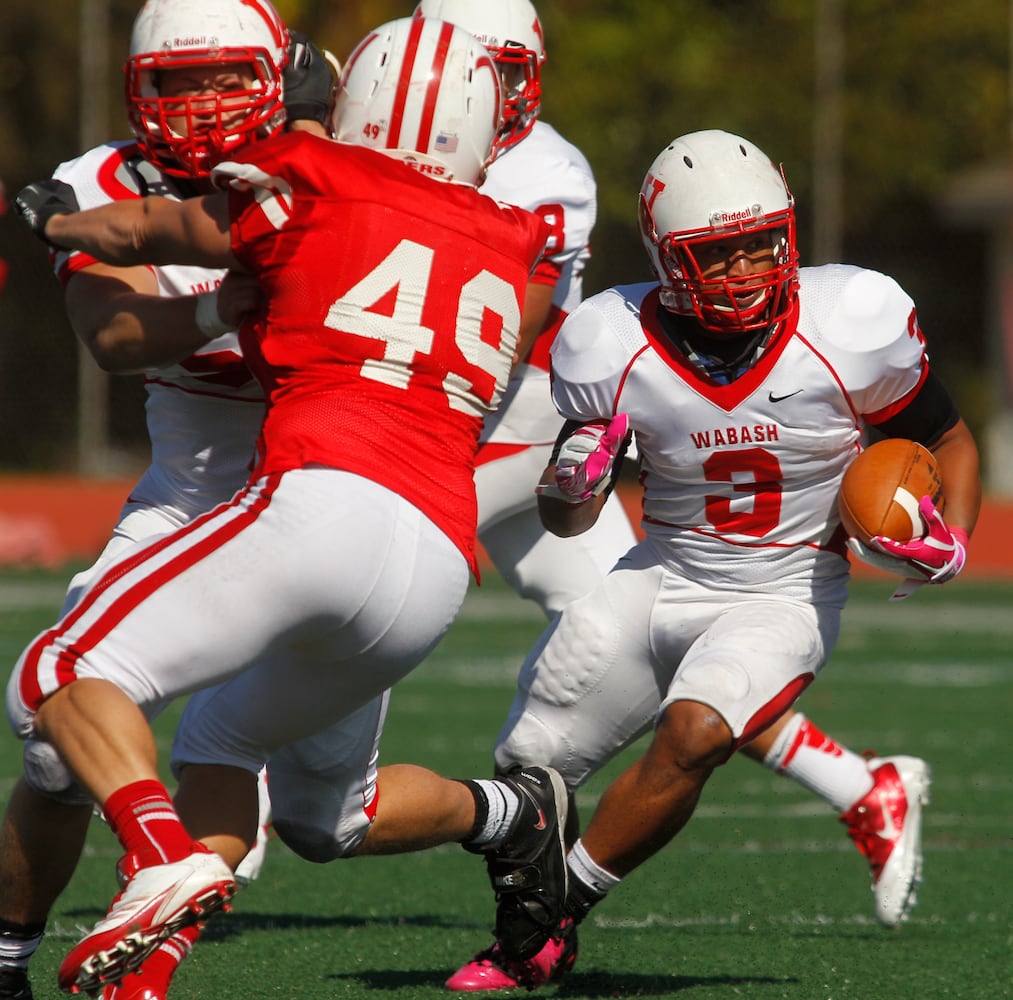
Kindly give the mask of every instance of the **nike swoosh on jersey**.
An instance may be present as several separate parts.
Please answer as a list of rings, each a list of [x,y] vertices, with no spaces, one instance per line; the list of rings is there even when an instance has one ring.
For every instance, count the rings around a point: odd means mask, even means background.
[[[768,392],[768,400],[773,403],[779,402],[798,394],[805,389],[800,389],[793,392],[783,395],[776,396],[772,391]]]

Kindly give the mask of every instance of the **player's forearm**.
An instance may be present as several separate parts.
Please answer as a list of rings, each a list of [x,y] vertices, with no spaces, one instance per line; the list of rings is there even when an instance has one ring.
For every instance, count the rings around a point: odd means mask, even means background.
[[[204,203],[210,199],[196,199],[181,203],[162,198],[149,197],[121,201],[80,212],[50,217],[45,228],[45,237],[58,246],[87,253],[103,263],[119,266],[181,264],[208,267],[226,267],[236,265],[231,253],[228,225],[204,210]]]
[[[93,315],[88,323],[79,318],[72,321],[77,335],[88,348],[100,368],[112,374],[131,374],[162,368],[188,357],[207,342],[207,338],[195,325],[196,296],[163,298],[141,295],[124,295],[100,315]]]
[[[960,419],[956,425],[948,430],[931,449],[937,460],[943,483],[945,502],[945,518],[948,525],[962,528],[970,534],[976,523],[981,503],[981,489],[978,451],[972,435],[964,421]]]
[[[582,533],[592,527],[597,520],[608,494],[604,493],[579,503],[569,503],[550,495],[540,494],[537,499],[539,515],[545,529],[558,537],[571,537]],[[555,483],[555,465],[550,465],[542,475],[540,482],[547,485]]]
[[[66,249],[81,251],[107,264],[123,266],[160,262],[151,260],[151,250],[147,248],[144,232],[147,213],[145,205],[147,198],[119,202],[71,214],[54,215],[46,224],[45,237],[55,244]]]

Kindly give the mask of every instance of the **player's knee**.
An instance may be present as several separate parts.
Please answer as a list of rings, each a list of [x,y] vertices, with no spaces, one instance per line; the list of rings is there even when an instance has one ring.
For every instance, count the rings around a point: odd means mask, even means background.
[[[570,754],[569,746],[559,732],[546,725],[539,719],[526,713],[518,719],[507,736],[499,741],[494,752],[494,757],[497,773],[504,773],[516,765],[550,765],[565,775]]]
[[[90,804],[94,801],[91,796],[76,780],[73,774],[66,766],[53,746],[39,740],[28,740],[25,745],[23,761],[25,781],[32,790],[45,797],[66,805],[79,805]]]
[[[708,705],[691,701],[676,701],[665,707],[656,727],[654,745],[682,770],[689,771],[713,768],[725,762],[733,750],[733,737],[730,729],[720,714]]]
[[[301,858],[312,863],[324,864],[352,856],[363,841],[369,829],[369,822],[355,824],[343,823],[336,826],[317,825],[303,819],[289,818],[275,813],[272,820],[273,827],[277,835],[286,846]]]

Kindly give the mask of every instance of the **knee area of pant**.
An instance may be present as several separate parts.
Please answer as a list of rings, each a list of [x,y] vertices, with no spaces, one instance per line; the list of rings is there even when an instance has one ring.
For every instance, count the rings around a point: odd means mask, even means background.
[[[508,737],[497,745],[494,752],[496,772],[502,775],[516,765],[548,765],[566,774],[566,765],[570,755],[570,748],[560,735],[532,716],[527,715],[521,717],[512,729]]]
[[[276,815],[272,816],[272,826],[279,839],[298,856],[304,860],[318,864],[324,864],[352,856],[364,839],[369,827],[365,826],[362,830],[345,836],[336,836],[333,831],[313,826],[298,820],[291,820]]]
[[[678,701],[670,704],[663,711],[656,727],[654,743],[668,755],[683,770],[694,770],[713,767],[723,763],[727,760],[733,749],[733,734],[721,715],[711,707],[697,702]]]
[[[37,740],[28,740],[25,745],[23,759],[25,781],[33,791],[54,801],[67,805],[89,805],[94,803],[91,795],[79,784],[54,747],[47,743]]]

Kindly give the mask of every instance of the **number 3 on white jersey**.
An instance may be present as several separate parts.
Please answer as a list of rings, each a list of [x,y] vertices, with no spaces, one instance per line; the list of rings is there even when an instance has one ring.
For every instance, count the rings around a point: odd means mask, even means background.
[[[436,332],[421,322],[435,254],[431,248],[403,239],[377,267],[331,305],[323,324],[330,328],[385,343],[383,357],[366,359],[360,370],[361,376],[398,388],[408,389],[417,356],[430,354]],[[462,285],[454,328],[455,341],[467,362],[493,377],[479,385],[459,373],[449,372],[443,384],[451,408],[483,417],[494,404],[508,372],[520,324],[520,308],[511,284],[484,269]],[[382,315],[369,310],[393,292],[396,297],[391,315]],[[490,343],[491,317],[498,317],[499,343]]]

